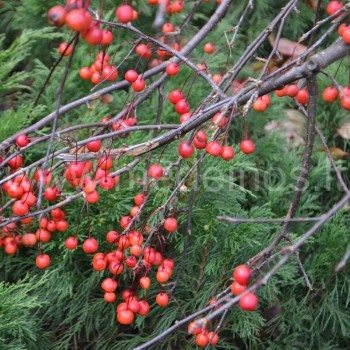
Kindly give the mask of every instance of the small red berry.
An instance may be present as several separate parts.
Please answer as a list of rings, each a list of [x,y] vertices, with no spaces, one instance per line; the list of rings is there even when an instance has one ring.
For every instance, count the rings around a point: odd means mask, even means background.
[[[240,149],[241,149],[243,153],[248,154],[253,153],[255,150],[255,146],[253,142],[254,141],[248,140],[243,140],[240,144]]]
[[[49,24],[59,27],[63,26],[65,23],[66,12],[65,8],[59,5],[52,7],[48,12],[48,20]]]
[[[348,27],[344,29],[343,28],[342,34],[342,36],[341,34],[343,40],[346,44],[350,44],[350,28]]]
[[[330,1],[327,6],[326,11],[329,15],[332,15],[343,7],[343,6],[340,1]]]
[[[299,90],[297,95],[296,98],[299,103],[305,105],[307,104],[309,99],[309,95],[307,89],[305,88],[300,90]]]
[[[138,78],[138,73],[134,70],[128,70],[125,74],[125,80],[126,80],[131,83],[135,82]]]
[[[179,155],[183,158],[188,158],[192,156],[194,152],[194,147],[188,142],[184,141],[179,144],[178,149]]]
[[[227,145],[223,147],[222,146],[221,157],[226,161],[230,160],[234,158],[234,149],[230,146]]]
[[[51,261],[49,256],[46,254],[41,254],[37,256],[36,260],[36,264],[38,268],[43,269],[47,268],[50,264]]]
[[[154,165],[151,165],[148,171],[148,175],[151,177],[155,178],[157,180],[161,178],[163,176],[164,172],[163,168],[160,166],[156,164],[152,164]]]
[[[98,243],[96,239],[92,238],[87,238],[84,242],[82,247],[85,253],[89,254],[94,253],[98,250]]]
[[[258,99],[254,101],[253,105],[253,109],[259,112],[264,112],[266,110],[267,106],[264,100],[260,97],[258,98],[256,98]]]
[[[210,141],[206,146],[206,152],[211,155],[215,157],[217,157],[221,155],[222,151],[222,147],[219,143],[215,141]]]
[[[70,237],[68,237],[65,242],[65,245],[67,249],[71,250],[75,249],[78,245],[78,239],[76,237],[72,236]]]
[[[169,301],[169,298],[167,294],[163,292],[161,292],[157,294],[156,299],[156,303],[161,306],[163,307],[168,305]]]
[[[146,84],[145,80],[141,78],[137,78],[136,81],[135,80],[132,84],[132,87],[135,92],[140,92],[145,89],[146,85]]]
[[[169,63],[166,68],[166,71],[168,75],[177,75],[179,72],[179,68],[178,64],[174,63]]]
[[[73,47],[67,43],[66,42],[62,42],[59,46],[59,53],[64,56],[69,56],[71,54]]]
[[[131,22],[133,19],[133,9],[131,6],[127,5],[122,5],[117,8],[115,13],[116,17],[120,23],[124,23],[125,24]]]
[[[196,344],[200,347],[206,347],[209,343],[209,338],[208,334],[204,333],[199,333],[201,334],[196,335]]]
[[[335,87],[329,86],[331,87],[326,87],[324,91],[323,92],[322,97],[324,101],[328,103],[332,103],[335,102],[339,95],[338,91]]]
[[[184,98],[184,96],[181,90],[172,90],[169,94],[168,99],[169,97],[169,101],[173,104],[177,104],[176,103]]]
[[[293,98],[297,96],[299,89],[297,85],[293,84],[293,85],[286,86],[285,89],[286,93],[288,96]]]
[[[174,26],[170,23],[164,23],[162,27],[163,34],[164,33],[169,33],[174,32]]]
[[[243,310],[248,311],[252,311],[256,310],[258,303],[258,299],[256,295],[252,293],[248,293],[244,295],[243,295],[240,300],[239,303],[240,306]]]
[[[209,54],[210,54],[214,53],[215,49],[215,48],[214,44],[210,43],[206,43],[204,47],[204,51]]]
[[[16,139],[16,143],[19,147],[23,147],[27,146],[30,140],[26,135],[23,134],[19,135]]]
[[[177,113],[182,114],[186,113],[190,111],[190,107],[187,100],[185,98],[178,100],[178,101],[175,105],[175,109]]]
[[[127,309],[126,310],[122,310],[118,312],[117,313],[117,321],[122,324],[127,325],[131,324],[133,322],[134,318],[134,313],[131,311]]]
[[[164,227],[165,229],[170,232],[173,232],[177,230],[177,220],[174,218],[167,218],[166,220],[165,218]]]
[[[246,285],[243,285],[239,283],[236,281],[234,281],[231,285],[231,292],[236,296],[242,293],[247,289]]]
[[[240,265],[235,268],[233,273],[233,277],[235,280],[237,282],[242,285],[246,285],[249,281],[252,271],[250,268],[245,265]]]

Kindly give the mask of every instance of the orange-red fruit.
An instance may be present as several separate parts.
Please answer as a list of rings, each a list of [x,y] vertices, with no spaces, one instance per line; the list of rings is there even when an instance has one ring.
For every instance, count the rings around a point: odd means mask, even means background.
[[[13,213],[17,215],[18,216],[22,216],[29,212],[29,206],[25,203],[24,203],[20,200],[19,200],[15,202],[12,208]]]
[[[294,85],[290,85],[285,87],[286,91],[286,93],[288,96],[293,98],[297,96],[299,89],[297,85],[293,84]]]
[[[141,206],[143,203],[145,199],[145,195],[143,194],[138,194],[134,196],[134,201],[137,206]]]
[[[52,7],[48,12],[48,20],[49,24],[59,27],[63,26],[65,23],[66,12],[65,8],[59,5]]]
[[[164,283],[168,281],[170,277],[170,274],[168,272],[164,271],[158,271],[156,274],[156,278],[159,283]]]
[[[22,244],[26,246],[35,246],[36,242],[37,244],[37,239],[35,235],[36,234],[31,233],[27,233],[22,236]]]
[[[146,276],[142,277],[141,276],[139,283],[142,289],[149,289],[151,282],[150,278]]]
[[[215,141],[210,141],[206,146],[206,152],[215,157],[216,157],[220,156],[222,151],[222,147],[219,143]]]
[[[125,76],[124,74],[125,80],[126,80],[131,83],[135,82],[138,78],[138,73],[134,70],[128,70],[125,74]]]
[[[77,8],[79,9],[74,9],[68,12],[65,18],[65,22],[68,27],[72,30],[78,32],[84,31],[88,29],[92,22],[92,17],[89,11],[85,10],[81,8]]]
[[[165,229],[170,232],[173,232],[177,230],[177,220],[174,218],[167,218],[166,220],[165,218],[164,227]]]
[[[246,285],[249,281],[250,277],[252,273],[252,270],[248,267],[245,265],[240,265],[235,268],[233,273],[233,277],[237,283],[238,282],[239,284]]]
[[[152,164],[154,165],[151,165],[148,171],[148,175],[151,177],[155,178],[157,180],[161,178],[163,176],[164,172],[163,168],[160,166],[156,164]]]
[[[166,70],[167,74],[171,76],[173,75],[177,75],[179,72],[179,68],[178,64],[174,63],[169,63],[166,68]]]
[[[96,239],[92,238],[87,238],[84,242],[83,244],[83,248],[84,252],[88,254],[95,253],[98,249],[98,243]]]
[[[139,302],[140,308],[138,312],[139,315],[144,316],[148,314],[150,310],[150,307],[146,300],[140,300]]]
[[[103,280],[101,284],[101,288],[106,292],[110,293],[114,293],[117,287],[117,282],[111,278],[107,278]]]
[[[227,146],[222,147],[221,157],[226,161],[228,161],[234,158],[234,150],[231,146],[225,145]]]
[[[341,99],[341,107],[346,110],[350,110],[350,97],[345,97]]]
[[[97,22],[93,22],[90,26],[86,31],[84,31],[83,37],[86,42],[91,45],[97,45],[101,44],[103,38],[103,34],[102,30]]]
[[[131,311],[127,309],[126,310],[122,310],[118,312],[117,313],[117,321],[122,324],[127,325],[131,324],[133,322],[134,318],[134,313]]]
[[[266,110],[267,106],[265,102],[262,98],[263,97],[260,97],[256,99],[253,104],[253,109],[259,112],[264,112]]]
[[[122,5],[117,8],[115,14],[118,21],[125,24],[131,22],[133,19],[133,9],[131,6],[127,5]]]
[[[175,104],[180,100],[184,98],[184,96],[181,90],[172,90],[169,94],[168,99],[169,97],[169,101],[173,104]]]
[[[43,242],[45,243],[50,241],[51,239],[51,234],[48,230],[44,229],[38,229],[35,234],[38,241]]]
[[[207,136],[204,131],[199,130],[196,135],[193,141],[194,146],[198,149],[202,149],[206,148],[207,142]]]
[[[135,80],[132,84],[132,87],[135,92],[139,92],[143,90],[146,86],[146,84],[145,80],[141,78],[137,78],[136,81]]]
[[[97,141],[92,141],[86,144],[87,147],[90,152],[98,152],[100,149],[102,145],[102,144],[101,140],[95,140]]]
[[[169,301],[169,298],[167,294],[163,292],[161,292],[157,294],[156,298],[156,302],[158,305],[163,307],[168,305]]]
[[[332,103],[335,102],[339,95],[338,91],[335,87],[329,86],[331,87],[326,87],[323,92],[322,97],[324,101],[328,103]]]
[[[117,298],[115,293],[111,293],[107,292],[104,295],[104,300],[107,302],[111,303],[115,302]]]
[[[288,86],[286,86],[280,89],[275,90],[275,92],[276,96],[281,97],[286,96],[287,94],[287,90]]]
[[[216,84],[219,84],[221,82],[222,78],[223,78],[221,74],[214,74],[212,78]]]
[[[144,44],[140,44],[135,48],[135,52],[142,57],[147,60],[152,56],[152,52],[148,46]]]
[[[187,113],[190,111],[190,107],[188,101],[184,98],[176,102],[175,107],[176,112],[182,115],[182,114]]]
[[[88,177],[85,177],[82,182],[81,186],[82,190],[86,193],[90,193],[94,191],[96,187],[96,181]]]
[[[78,244],[78,239],[76,237],[72,236],[70,237],[68,237],[65,242],[65,245],[67,249],[72,250],[76,248]]]
[[[188,333],[191,334],[196,335],[200,333],[201,333],[202,329],[200,326],[199,328],[197,324],[194,320],[193,322],[189,323],[188,328]]]
[[[346,27],[348,28],[344,28],[342,32],[342,36],[341,34],[343,40],[346,44],[350,44],[350,28]]]
[[[8,163],[8,166],[12,169],[14,170],[17,169],[22,166],[23,162],[23,160],[21,156],[19,155],[17,155],[11,159]]]
[[[68,226],[68,222],[64,220],[60,220],[56,222],[57,230],[61,232],[63,232],[67,230]]]
[[[209,338],[208,334],[202,333],[201,333],[196,336],[196,344],[200,347],[205,347],[207,346],[209,342]]]
[[[216,345],[218,342],[219,338],[218,334],[217,334],[213,332],[209,332],[208,335],[209,341],[211,345]]]
[[[37,256],[36,260],[36,264],[38,268],[43,269],[47,268],[50,264],[51,261],[49,256],[46,254],[41,254]]]
[[[244,295],[243,295],[240,300],[239,303],[240,306],[243,310],[248,311],[252,311],[256,310],[258,303],[258,299],[256,295],[252,293],[248,293]]]
[[[300,90],[299,90],[297,95],[296,98],[299,103],[305,105],[307,104],[309,99],[309,95],[307,89],[305,88]]]
[[[85,198],[86,202],[91,203],[89,204],[93,204],[97,202],[98,202],[99,198],[98,192],[96,190],[92,192],[85,195]]]
[[[330,1],[327,6],[326,11],[329,15],[333,15],[336,11],[340,10],[343,6],[340,1]]]
[[[215,115],[214,116],[212,119],[213,124],[221,128],[222,128],[226,125],[227,119],[223,114],[219,112]]]
[[[114,275],[123,273],[124,267],[122,263],[118,261],[112,261],[109,265],[109,269],[110,273]]]
[[[102,33],[102,37],[103,35],[101,43],[103,45],[110,45],[113,39],[113,35],[111,31],[109,30],[103,30]]]
[[[246,285],[243,285],[239,283],[236,281],[234,281],[231,285],[231,291],[233,294],[237,296],[238,295],[242,293],[246,290]]]
[[[206,43],[204,46],[204,51],[209,54],[210,54],[214,53],[215,49],[215,48],[214,44],[210,43]]]
[[[253,153],[255,150],[255,146],[253,142],[254,141],[248,140],[243,140],[240,144],[240,149],[241,149],[243,153],[248,154]]]
[[[89,80],[91,76],[91,72],[89,67],[82,67],[79,71],[79,75],[82,79],[87,80]]]
[[[194,147],[188,142],[184,141],[180,143],[178,147],[178,151],[179,155],[183,158],[188,158],[192,156],[194,152]]]
[[[171,23],[167,22],[168,23],[164,23],[162,27],[163,34],[164,33],[169,33],[174,32],[174,27]]]
[[[180,123],[182,124],[189,120],[192,116],[192,113],[185,113],[181,115],[180,118]]]
[[[29,139],[26,135],[22,134],[20,135],[16,138],[16,143],[19,147],[23,147],[27,146],[30,140]]]

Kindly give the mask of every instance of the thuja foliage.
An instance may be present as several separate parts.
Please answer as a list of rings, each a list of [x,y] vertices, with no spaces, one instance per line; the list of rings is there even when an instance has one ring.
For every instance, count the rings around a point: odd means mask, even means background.
[[[167,329],[178,320],[208,305],[212,298],[231,284],[233,267],[246,262],[266,247],[280,230],[280,224],[234,224],[218,221],[217,216],[267,219],[284,217],[288,210],[299,170],[303,144],[295,145],[290,140],[284,126],[287,121],[304,130],[306,121],[292,101],[272,96],[271,108],[263,114],[252,111],[245,117],[247,125],[240,119],[234,120],[228,134],[228,143],[233,145],[237,155],[230,163],[206,156],[201,165],[186,182],[175,203],[179,225],[178,231],[163,242],[164,255],[176,260],[172,281],[163,289],[172,291],[170,304],[165,309],[155,305],[155,297],[161,287],[155,283],[146,294],[152,310],[145,318],[138,317],[131,326],[118,325],[115,320],[115,305],[104,302],[100,283],[107,273],[93,271],[90,258],[80,248],[68,252],[63,241],[77,231],[80,243],[87,237],[89,230],[101,243],[101,250],[109,248],[104,239],[107,231],[120,229],[119,221],[133,206],[133,195],[142,192],[146,157],[142,159],[132,173],[123,175],[113,191],[101,192],[98,205],[85,206],[82,197],[65,208],[69,224],[68,231],[58,235],[43,248],[51,257],[51,265],[45,272],[39,271],[35,264],[38,248],[25,248],[12,257],[0,252],[0,349],[56,350],[75,349],[131,349]],[[349,234],[349,214],[347,206],[300,249],[299,255],[314,290],[309,290],[294,256],[265,286],[258,289],[259,309],[249,314],[236,307],[229,310],[221,327],[218,349],[347,349],[350,339],[349,293],[350,279],[347,272],[334,273],[334,268],[344,253]],[[17,0],[3,3],[1,10],[0,63],[1,141],[35,122],[57,108],[57,89],[64,73],[64,63],[58,64],[35,106],[33,104],[53,65],[60,57],[57,48],[61,41],[72,39],[72,33],[66,29],[47,28],[46,14],[57,1]],[[317,139],[312,160],[312,170],[297,214],[301,217],[317,217],[330,208],[342,195],[321,143]],[[224,72],[225,66],[237,61],[247,47],[287,2],[262,0],[256,2],[244,21],[229,58],[225,49],[206,62],[212,72]],[[79,123],[96,122],[120,111],[130,91],[126,89],[112,93],[113,100],[108,106],[98,99],[59,117],[60,129]],[[92,63],[97,51],[83,43],[76,52],[64,87],[62,105],[90,93],[91,83],[78,79],[78,69]],[[335,132],[348,116],[347,112],[318,100],[317,123],[324,132],[329,145],[346,150],[350,147]],[[296,42],[313,24],[316,11],[301,0],[296,10],[288,16],[282,36]],[[157,190],[151,194],[145,216],[149,215],[166,200],[174,189],[174,179],[178,170],[182,176],[196,163],[196,156],[182,161],[181,168],[174,167],[157,185]],[[238,2],[206,38],[218,47],[228,45],[224,33],[239,20],[246,3]],[[160,342],[154,349],[196,349],[194,338],[183,326]],[[120,62],[130,49],[135,36],[124,30],[118,30],[109,51],[113,52],[115,62]],[[201,5],[185,32],[187,38],[196,33],[215,11],[217,4],[210,2]],[[156,10],[143,0],[136,3],[140,15],[134,26],[150,35]],[[137,112],[140,125],[154,124],[158,105],[158,95],[153,93]],[[208,94],[208,88],[197,76],[189,95],[191,105],[198,105]],[[183,85],[191,70],[181,65],[181,74],[170,79],[164,87],[164,96]],[[163,151],[152,152],[155,160],[161,156],[164,167],[178,159],[177,141]],[[244,155],[238,148],[246,127],[255,143],[257,152],[249,156]],[[326,68],[329,74],[336,75],[339,84],[347,85],[348,65],[339,62]],[[255,64],[247,65],[238,78],[240,82],[249,76],[257,78],[262,67],[258,59]],[[169,103],[165,100],[162,113],[162,123],[178,123],[178,117]],[[132,145],[150,139],[153,131],[130,133],[125,143]],[[39,145],[25,157],[28,164],[45,156],[47,145]],[[291,238],[296,239],[310,227],[311,223],[296,223],[291,226]],[[102,18],[113,21],[116,1],[103,1],[106,11]],[[349,184],[349,165],[345,157],[335,160]],[[188,230],[188,205],[196,185],[197,195],[192,209],[190,230]],[[328,77],[321,74],[317,76],[320,92],[331,83]],[[272,49],[266,41],[257,53],[265,58]],[[91,133],[88,129],[74,133],[74,138],[83,139]],[[191,55],[195,60],[204,55],[200,45]],[[113,139],[110,147],[119,147],[124,141]],[[49,126],[40,130],[39,135],[47,135],[51,131]],[[336,38],[335,33],[324,42],[324,48]],[[179,25],[183,16],[174,16],[173,25]],[[130,272],[124,278],[127,287],[133,277]],[[131,56],[130,66],[136,65],[139,57]],[[67,187],[64,194],[74,194],[76,189]],[[131,157],[122,159],[120,166],[132,161]],[[189,0],[184,7],[188,13],[192,5]],[[269,265],[256,274],[262,277]],[[118,74],[124,77],[125,70],[122,65]],[[76,140],[67,138],[66,143],[74,144]],[[218,319],[209,326],[214,330]],[[147,64],[141,60],[141,71]],[[305,136],[302,131],[298,135],[303,140]],[[60,144],[55,139],[54,148]]]

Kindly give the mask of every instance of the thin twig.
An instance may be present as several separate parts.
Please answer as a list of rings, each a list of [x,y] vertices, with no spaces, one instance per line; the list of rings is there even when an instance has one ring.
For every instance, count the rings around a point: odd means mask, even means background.
[[[252,219],[236,218],[224,216],[217,216],[217,220],[222,221],[227,221],[227,222],[239,224],[244,223],[252,223],[256,224],[275,223],[296,222],[298,223],[309,222],[317,221],[321,219],[321,217],[316,217],[296,218],[288,218],[268,219]]]

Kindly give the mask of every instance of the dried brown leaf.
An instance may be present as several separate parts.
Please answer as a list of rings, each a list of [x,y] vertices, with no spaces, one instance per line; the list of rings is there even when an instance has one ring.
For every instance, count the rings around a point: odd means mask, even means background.
[[[337,130],[338,134],[344,139],[350,140],[350,122],[347,122],[343,124]]]
[[[318,0],[306,0],[307,5],[313,9],[314,10],[318,9],[317,8],[317,6]]]
[[[281,38],[279,41],[277,48],[280,53],[285,56],[293,57],[295,58],[303,54],[307,49],[307,47],[299,43],[290,40],[285,38]]]

